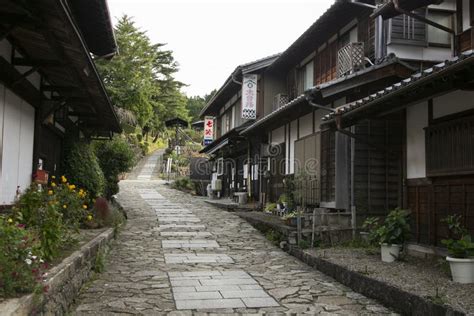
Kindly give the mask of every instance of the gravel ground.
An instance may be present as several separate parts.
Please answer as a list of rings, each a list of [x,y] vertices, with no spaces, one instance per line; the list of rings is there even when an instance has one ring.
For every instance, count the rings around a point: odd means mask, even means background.
[[[437,259],[429,258],[421,258],[410,256],[405,256],[399,261],[392,263],[385,263],[380,260],[380,256],[376,250],[349,248],[339,248],[318,249],[313,249],[306,251],[312,254],[325,259],[331,262],[345,267],[351,270],[365,274],[373,278],[387,283],[411,293],[432,299],[437,302],[447,304],[458,310],[462,311],[470,315],[474,315],[474,284],[458,284],[451,281],[449,271],[449,266],[442,257]],[[438,298],[435,297],[438,290]]]

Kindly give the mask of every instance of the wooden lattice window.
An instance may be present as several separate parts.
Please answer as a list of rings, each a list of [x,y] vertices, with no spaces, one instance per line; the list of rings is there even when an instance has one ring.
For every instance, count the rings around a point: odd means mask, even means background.
[[[454,175],[465,174],[474,174],[474,116],[453,120],[427,127],[425,131],[426,141],[426,168],[428,176]]]

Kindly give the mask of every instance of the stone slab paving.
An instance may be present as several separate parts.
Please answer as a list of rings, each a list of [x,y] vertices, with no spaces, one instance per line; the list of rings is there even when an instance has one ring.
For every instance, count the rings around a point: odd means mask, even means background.
[[[181,272],[168,272],[177,309],[191,309],[196,310],[214,308],[275,307],[280,305],[273,298],[269,296],[257,282],[248,274],[244,270],[228,271],[210,271]],[[247,288],[251,285],[251,289]]]
[[[105,272],[99,275],[83,290],[78,298],[76,307],[71,311],[73,315],[222,315],[230,314],[313,315],[375,315],[392,314],[392,311],[342,285],[284,252],[266,240],[264,236],[242,219],[231,213],[220,210],[205,203],[204,199],[173,190],[162,181],[139,180],[121,181],[118,200],[128,213],[127,225],[114,243],[106,262]],[[154,205],[174,205],[195,215],[202,222],[196,223],[159,221]],[[215,243],[216,248],[175,248],[174,245],[185,246],[199,245],[197,241],[208,244]],[[164,199],[143,199],[140,194],[150,197],[156,196],[158,192]],[[209,233],[204,238],[194,233]],[[165,232],[172,232],[179,236],[161,234]],[[163,248],[163,244],[173,248]]]
[[[168,264],[176,264],[180,263],[184,264],[199,263],[234,263],[233,259],[227,255],[223,254],[205,253],[191,253],[187,253],[181,254],[172,253],[164,254],[165,262]]]
[[[208,240],[194,239],[186,240],[180,239],[178,240],[162,240],[162,247],[165,248],[178,248],[176,249],[185,248],[219,248],[219,244],[214,240]]]

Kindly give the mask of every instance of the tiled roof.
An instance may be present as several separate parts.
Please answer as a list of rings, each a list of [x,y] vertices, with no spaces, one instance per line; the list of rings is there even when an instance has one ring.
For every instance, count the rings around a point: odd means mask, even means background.
[[[436,77],[449,72],[452,68],[469,63],[474,63],[474,51],[470,50],[461,54],[460,56],[436,65],[431,68],[425,70],[417,73],[412,76],[364,98],[338,107],[335,112],[329,114],[323,117],[323,121],[328,121],[334,119],[336,115],[344,115],[362,107],[370,106],[372,104],[381,101],[382,98],[389,98],[397,92],[403,92],[411,88],[413,88],[425,81],[434,79]]]
[[[240,133],[243,135],[247,133],[278,115],[278,114],[299,104],[305,101],[306,101],[306,95],[302,94],[288,103],[282,106],[261,119],[255,122]]]

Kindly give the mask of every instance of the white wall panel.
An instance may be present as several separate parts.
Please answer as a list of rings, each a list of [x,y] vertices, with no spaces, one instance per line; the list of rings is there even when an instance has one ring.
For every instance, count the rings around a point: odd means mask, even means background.
[[[294,162],[295,142],[298,138],[298,124],[297,120],[295,120],[291,122],[290,133],[290,140],[289,144],[290,148],[289,149],[288,172],[289,174],[293,174],[295,169]]]
[[[284,136],[285,134],[285,128],[286,127],[282,126],[281,127],[272,131],[272,135],[271,140],[272,144],[279,144],[285,142]]]
[[[427,101],[407,108],[406,114],[407,118],[406,122],[407,126],[407,179],[423,178],[426,177],[425,141],[425,134],[424,129],[428,124],[428,106]]]
[[[433,100],[433,117],[434,119],[468,110],[474,109],[474,92],[470,91],[465,91],[457,90],[457,91],[438,97]]]
[[[20,186],[20,190],[24,190],[29,186],[31,182],[34,130],[34,109],[7,88],[0,90],[0,99],[3,104],[4,109],[3,116],[3,140],[2,163],[2,172],[0,182],[0,204],[11,204],[15,198],[17,186]]]
[[[312,112],[304,116],[299,119],[299,134],[300,138],[307,136],[311,134],[312,134],[313,122],[313,114]]]

